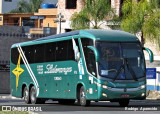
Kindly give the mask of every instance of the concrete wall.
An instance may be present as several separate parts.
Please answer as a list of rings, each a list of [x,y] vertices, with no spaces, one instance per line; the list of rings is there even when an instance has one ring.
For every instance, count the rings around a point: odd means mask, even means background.
[[[35,34],[30,36],[31,37],[26,36],[24,32],[24,27],[14,26],[1,26],[0,29],[0,65],[7,64],[9,64],[10,58],[10,49],[12,45],[12,44],[22,42],[33,40],[39,38],[41,37],[39,36],[43,36],[43,35],[39,35]],[[10,76],[9,72],[0,71],[0,93],[10,93]],[[54,29],[52,30],[51,28],[51,33],[54,34],[56,33],[56,28],[54,31]],[[50,35],[51,34],[47,34],[45,35],[44,36]]]
[[[10,77],[9,72],[0,72],[0,94],[3,94],[10,93]]]

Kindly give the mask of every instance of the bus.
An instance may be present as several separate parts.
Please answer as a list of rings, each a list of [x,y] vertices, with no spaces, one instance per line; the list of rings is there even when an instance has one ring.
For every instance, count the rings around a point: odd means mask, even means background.
[[[51,99],[57,101],[61,104],[73,104],[76,100],[79,105],[84,106],[90,105],[91,101],[104,101],[119,102],[120,106],[128,106],[131,99],[136,100],[142,100],[146,98],[146,67],[145,63],[144,50],[148,53],[150,58],[150,62],[153,62],[153,54],[151,50],[142,46],[141,42],[139,41],[137,37],[129,33],[123,31],[113,30],[91,29],[87,30],[83,30],[73,31],[56,35],[53,35],[31,41],[13,44],[11,48],[10,76],[11,88],[11,95],[17,97],[24,98],[25,103],[30,104],[45,103],[46,100]]]

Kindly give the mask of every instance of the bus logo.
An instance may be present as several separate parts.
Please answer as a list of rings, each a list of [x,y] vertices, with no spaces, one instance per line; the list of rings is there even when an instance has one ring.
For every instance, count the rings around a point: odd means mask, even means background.
[[[16,77],[16,89],[17,91],[19,81],[19,77],[24,71],[20,66],[20,64],[21,56],[19,55],[17,66],[12,72]]]

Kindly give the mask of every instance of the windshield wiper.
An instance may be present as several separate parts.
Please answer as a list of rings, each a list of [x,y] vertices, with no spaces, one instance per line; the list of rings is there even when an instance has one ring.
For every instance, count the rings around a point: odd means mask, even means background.
[[[127,62],[125,62],[127,66],[128,71],[130,71],[131,75],[135,81],[138,81],[136,77],[135,73],[131,66],[130,66],[127,58],[124,60]]]
[[[125,65],[124,64],[120,66],[120,67],[113,80],[114,82],[116,80],[120,72],[123,70],[125,71]]]
[[[128,62],[128,59],[124,58],[124,64],[120,66],[119,70],[118,71],[113,80],[114,82],[116,80],[119,74],[123,69],[125,74],[125,65],[126,65],[128,70],[131,74],[134,80],[137,81],[138,81],[135,74],[134,69],[133,71],[132,66],[131,68]]]

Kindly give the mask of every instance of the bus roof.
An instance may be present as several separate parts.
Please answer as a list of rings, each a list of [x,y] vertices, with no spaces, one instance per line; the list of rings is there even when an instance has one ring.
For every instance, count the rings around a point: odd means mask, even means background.
[[[42,38],[36,39],[36,41],[45,40],[59,38],[78,35],[81,37],[90,38],[97,40],[113,41],[138,41],[138,38],[132,34],[122,31],[118,30],[112,30],[96,29],[88,29],[84,30],[80,30],[74,31],[69,32],[56,35],[53,35]]]
[[[80,30],[68,32],[56,35],[53,35],[41,38],[31,41],[20,43],[23,45],[37,44],[40,41],[44,41],[57,39],[60,40],[59,38],[60,38],[64,39],[62,38],[73,37],[74,39],[74,36],[78,36],[82,38],[90,38],[96,40],[108,41],[121,42],[135,42],[139,41],[137,37],[134,35],[123,31],[117,30],[112,30],[96,29],[87,29],[85,30]],[[14,48],[14,45],[13,46]]]

